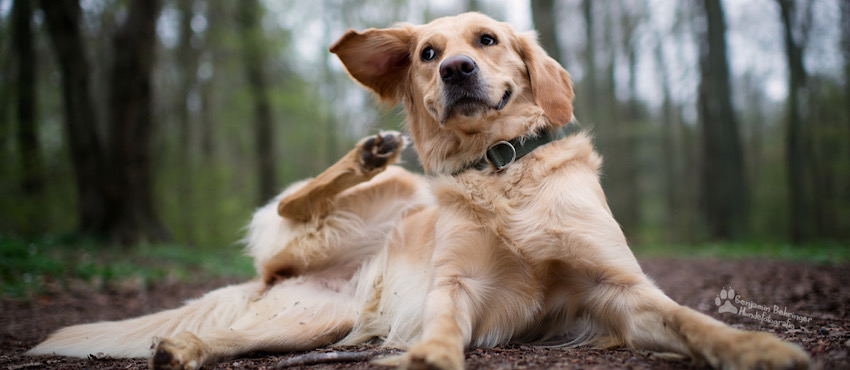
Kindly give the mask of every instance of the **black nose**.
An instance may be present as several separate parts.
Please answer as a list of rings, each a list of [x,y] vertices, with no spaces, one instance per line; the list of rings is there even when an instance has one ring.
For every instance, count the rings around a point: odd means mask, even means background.
[[[448,58],[440,64],[440,74],[443,81],[449,83],[458,83],[473,75],[477,72],[477,65],[473,59],[464,55],[457,55]]]

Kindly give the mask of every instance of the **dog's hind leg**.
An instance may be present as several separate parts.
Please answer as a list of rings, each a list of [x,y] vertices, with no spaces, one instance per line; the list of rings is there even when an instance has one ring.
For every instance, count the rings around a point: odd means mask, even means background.
[[[313,349],[335,343],[350,331],[353,325],[353,319],[349,317],[336,317],[328,319],[298,322],[269,321],[252,328],[241,330],[216,330],[205,333],[202,337],[187,331],[181,333],[174,337],[155,340],[154,352],[149,361],[150,367],[156,369],[195,369],[205,365],[238,357],[242,355],[257,352],[280,353]]]
[[[398,132],[384,132],[375,136],[364,138],[348,153],[333,165],[293,193],[286,196],[279,201],[277,210],[279,215],[286,218],[299,221],[308,221],[314,218],[326,216],[332,207],[334,197],[345,190],[370,179],[385,169],[387,165],[397,162],[404,145],[404,139]]]
[[[264,285],[256,280],[246,283],[220,288],[192,301],[181,307],[127,320],[91,323],[66,327],[52,334],[46,340],[30,350],[27,355],[58,355],[84,357],[97,353],[116,358],[142,358],[149,356],[151,339],[157,336],[171,336],[184,331],[198,332],[205,330],[224,329],[230,327],[239,317],[244,317],[254,295]]]
[[[425,180],[397,166],[387,166],[398,159],[404,140],[399,133],[390,132],[362,140],[357,147],[319,176],[290,188],[281,197],[255,212],[246,240],[258,272],[269,286],[276,281],[312,272],[347,266],[344,270],[353,271],[354,267],[378,251],[390,231],[410,210],[420,208],[432,199]]]
[[[356,314],[354,300],[348,291],[320,287],[321,283],[299,281],[277,286],[251,305],[250,309],[230,327],[199,332],[185,331],[169,338],[157,338],[154,343],[152,356],[149,361],[150,367],[160,369],[190,369],[256,352],[283,353],[302,350],[309,350],[335,343],[351,331]]]

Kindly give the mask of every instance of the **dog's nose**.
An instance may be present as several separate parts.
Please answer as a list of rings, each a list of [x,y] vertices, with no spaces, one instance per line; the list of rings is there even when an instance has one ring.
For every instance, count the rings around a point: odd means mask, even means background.
[[[477,65],[473,59],[465,55],[457,55],[448,58],[440,64],[440,74],[443,81],[449,83],[455,83],[463,81],[468,77],[475,74],[477,71]]]

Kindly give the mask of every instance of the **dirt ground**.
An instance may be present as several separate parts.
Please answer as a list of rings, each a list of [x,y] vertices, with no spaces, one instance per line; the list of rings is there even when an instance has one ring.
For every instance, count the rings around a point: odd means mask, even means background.
[[[736,327],[771,332],[787,340],[800,344],[812,357],[815,368],[850,370],[850,266],[822,266],[803,263],[776,261],[737,261],[654,259],[641,261],[646,272],[675,300]],[[122,319],[178,306],[185,300],[196,297],[213,288],[233,282],[220,280],[197,284],[162,283],[145,289],[129,284],[97,290],[81,284],[67,289],[60,289],[31,300],[0,299],[0,368],[9,370],[51,368],[68,369],[98,368],[107,369],[146,368],[146,360],[50,357],[29,357],[22,354],[54,330],[67,325],[93,321]],[[694,368],[690,361],[668,355],[622,349],[560,348],[519,345],[508,345],[490,349],[472,349],[467,351],[466,364],[469,369],[487,368],[522,369],[566,368],[590,369],[613,368],[648,369],[685,369]],[[800,315],[790,319],[773,312],[763,314],[758,308],[746,310],[753,318],[731,313],[719,313],[720,307],[725,307],[730,287],[746,301]],[[261,369],[273,367],[300,354],[261,355],[218,363],[214,369],[237,368]],[[290,368],[377,369],[385,368],[362,360],[350,362],[296,366]],[[369,345],[354,348],[322,349],[316,352],[334,352],[349,354],[375,349]],[[737,310],[742,305],[730,302]]]

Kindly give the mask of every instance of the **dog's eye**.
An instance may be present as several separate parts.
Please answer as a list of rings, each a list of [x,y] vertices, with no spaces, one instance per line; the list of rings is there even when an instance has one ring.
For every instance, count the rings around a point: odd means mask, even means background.
[[[433,48],[429,46],[424,49],[421,53],[421,59],[424,61],[428,61],[433,60],[436,56],[436,52]]]
[[[492,36],[488,35],[484,34],[486,35],[482,35],[479,41],[481,45],[488,46],[494,45],[497,44],[497,40]]]

